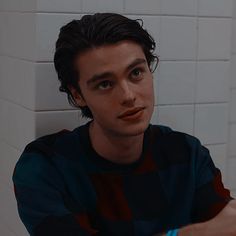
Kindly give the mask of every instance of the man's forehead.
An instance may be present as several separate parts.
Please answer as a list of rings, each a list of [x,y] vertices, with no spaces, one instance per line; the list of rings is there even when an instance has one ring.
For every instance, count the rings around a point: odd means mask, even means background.
[[[119,70],[125,70],[130,68],[133,64],[137,63],[142,63],[146,62],[146,58],[141,46],[136,43],[128,41],[122,41],[122,42],[114,44],[105,45],[90,49],[80,55],[77,59],[76,65],[79,67],[80,75],[83,75],[83,73],[86,73],[87,77],[91,77],[95,74],[97,74]]]
[[[112,59],[115,59],[119,57],[136,57],[144,54],[142,47],[137,43],[129,40],[124,40],[113,44],[108,44],[102,45],[87,49],[87,50],[82,53],[80,53],[78,57],[78,61],[81,61],[85,59],[95,59],[102,63],[103,62],[108,62]],[[107,55],[111,56],[109,57],[111,58],[107,58]]]
[[[78,65],[83,64],[83,66],[85,66],[89,64],[94,66],[94,67],[112,64],[115,62],[119,62],[119,64],[128,64],[137,58],[145,58],[145,54],[144,54],[143,50],[139,44],[129,41],[122,41],[122,42],[114,44],[105,45],[93,48],[86,51],[79,55],[77,59]]]

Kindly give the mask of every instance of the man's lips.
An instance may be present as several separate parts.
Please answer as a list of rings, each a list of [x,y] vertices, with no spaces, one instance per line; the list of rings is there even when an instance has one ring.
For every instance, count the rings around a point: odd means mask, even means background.
[[[127,116],[132,115],[138,112],[139,112],[139,111],[144,109],[144,107],[139,107],[129,110],[126,111],[119,116],[119,118],[122,118]]]

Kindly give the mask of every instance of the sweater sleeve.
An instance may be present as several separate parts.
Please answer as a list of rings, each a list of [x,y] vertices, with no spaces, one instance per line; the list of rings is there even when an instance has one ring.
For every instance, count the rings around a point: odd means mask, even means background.
[[[192,215],[193,223],[198,222],[203,222],[209,220],[215,216],[226,206],[229,201],[233,199],[230,194],[230,191],[223,186],[222,177],[220,169],[216,167],[211,157],[208,149],[202,145],[200,141],[196,139],[194,150],[194,154],[195,160],[194,158],[195,165],[194,163],[195,171],[194,169],[195,175],[195,193],[194,198]]]
[[[30,235],[37,236],[47,236],[55,235],[60,236],[64,235],[73,236],[80,236],[99,235],[99,232],[91,227],[86,213],[81,203],[80,210],[76,209],[76,213],[72,212],[66,207],[65,200],[65,187],[62,178],[56,169],[45,156],[39,153],[30,152],[28,153],[23,152],[15,167],[12,178],[13,182],[15,195],[17,202],[18,211],[20,218]]]

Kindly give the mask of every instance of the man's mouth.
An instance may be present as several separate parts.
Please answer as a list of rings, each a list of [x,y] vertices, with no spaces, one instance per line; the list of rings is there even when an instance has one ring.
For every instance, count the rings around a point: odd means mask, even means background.
[[[133,115],[140,111],[144,109],[144,107],[139,107],[126,111],[119,116],[119,118],[123,118],[124,117]]]

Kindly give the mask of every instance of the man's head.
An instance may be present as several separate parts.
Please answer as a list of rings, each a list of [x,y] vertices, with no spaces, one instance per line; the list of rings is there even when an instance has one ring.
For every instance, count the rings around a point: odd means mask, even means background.
[[[61,28],[59,37],[56,43],[56,51],[54,57],[54,63],[60,82],[61,82],[60,91],[67,93],[68,99],[70,104],[81,109],[83,117],[94,119],[94,113],[89,105],[81,103],[81,99],[78,100],[76,94],[84,100],[89,100],[89,97],[86,97],[86,93],[87,87],[84,87],[84,92],[81,86],[84,81],[81,81],[81,74],[85,64],[89,66],[91,73],[94,69],[94,65],[89,65],[90,61],[78,63],[78,59],[87,52],[91,52],[92,50],[107,46],[117,45],[122,42],[132,42],[141,49],[144,54],[147,64],[151,72],[154,62],[158,63],[158,57],[153,54],[155,47],[155,43],[153,39],[146,30],[144,30],[137,20],[132,20],[118,14],[112,13],[99,13],[92,15],[85,15],[79,20],[74,20]],[[90,78],[83,78],[84,80],[88,80]],[[109,47],[112,51],[115,48]],[[121,63],[118,61],[113,61],[116,63]],[[103,106],[102,102],[99,106]],[[134,104],[134,106],[141,104]],[[126,44],[127,47],[130,44]],[[123,50],[122,45],[121,48]]]

